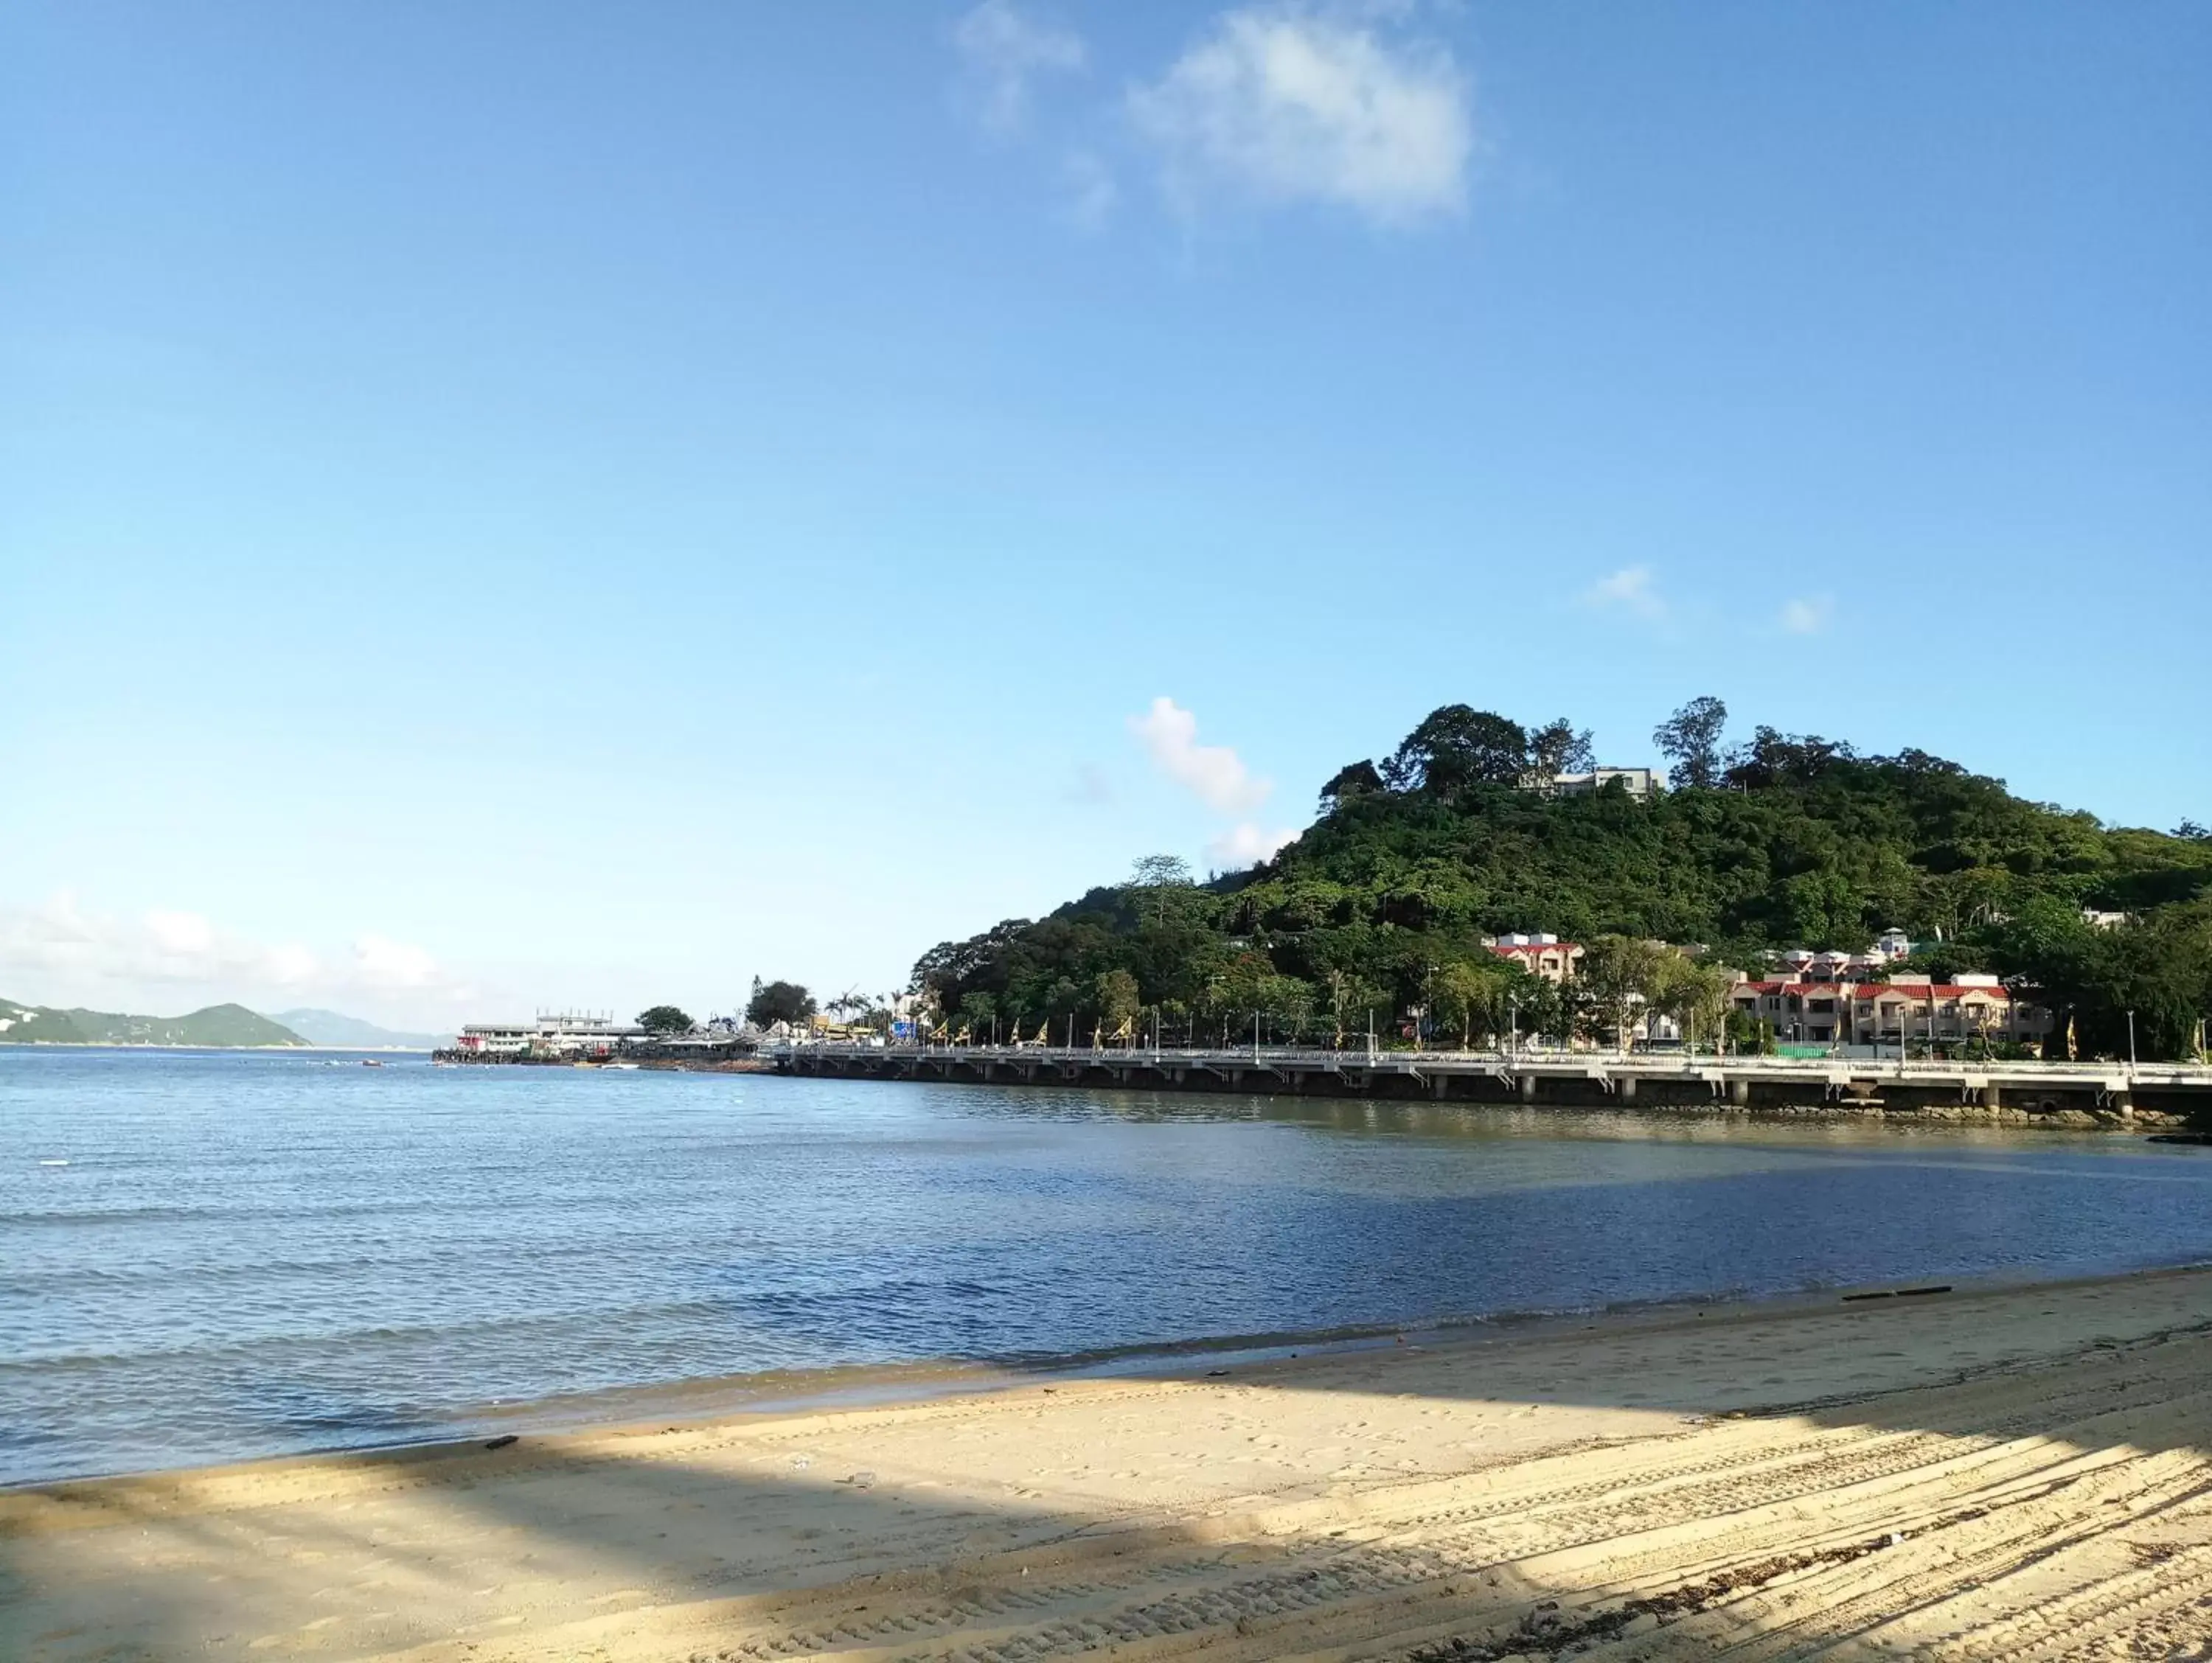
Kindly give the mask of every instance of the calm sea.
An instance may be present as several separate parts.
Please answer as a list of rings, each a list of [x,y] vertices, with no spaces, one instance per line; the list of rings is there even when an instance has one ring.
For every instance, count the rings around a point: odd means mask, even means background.
[[[535,1069],[436,1069],[411,1058],[374,1068],[293,1054],[0,1050],[0,1481],[155,1467],[313,1448],[432,1438],[480,1427],[490,1405],[748,1373],[954,1359],[1045,1362],[1128,1346],[1921,1278],[2092,1272],[2212,1259],[2212,1152],[2114,1136],[1735,1126],[1658,1117]]]

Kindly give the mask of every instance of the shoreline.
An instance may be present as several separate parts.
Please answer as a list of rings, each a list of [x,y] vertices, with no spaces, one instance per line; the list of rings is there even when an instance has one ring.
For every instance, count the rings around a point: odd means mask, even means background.
[[[1348,1325],[1326,1329],[1139,1343],[1033,1359],[951,1359],[742,1373],[486,1405],[470,1412],[485,1433],[613,1434],[679,1419],[693,1425],[975,1398],[1070,1382],[1176,1379],[1195,1369],[1264,1371],[1270,1379],[1295,1377],[1292,1366],[1416,1347],[1430,1350],[1495,1345],[1589,1332],[1630,1334],[1685,1322],[1714,1327],[1819,1314],[1890,1298],[1938,1296],[1954,1303],[2039,1290],[2098,1290],[2170,1278],[2212,1277],[2212,1259],[2047,1278],[2031,1274],[1939,1277],[1902,1284],[1842,1284],[1760,1295],[1694,1296],[1601,1306],[1429,1319],[1404,1324]],[[322,1454],[468,1447],[477,1441],[475,1431],[457,1438],[347,1448]]]
[[[465,1454],[489,1437],[617,1435],[675,1421],[693,1428],[789,1416],[932,1404],[1080,1382],[1175,1380],[1195,1369],[1288,1377],[1297,1365],[1413,1349],[1443,1352],[1590,1332],[1632,1334],[1686,1322],[1713,1328],[1818,1314],[1899,1296],[1940,1295],[1947,1304],[2043,1290],[2100,1290],[2173,1278],[2212,1278],[2212,1259],[2045,1277],[2033,1273],[1936,1276],[1907,1283],[1838,1284],[1747,1295],[1724,1293],[1590,1306],[1429,1318],[1407,1323],[1340,1325],[1331,1328],[1143,1341],[1033,1357],[939,1358],[763,1369],[462,1406],[447,1412],[454,1429],[425,1437],[337,1443],[171,1466],[136,1467],[0,1481],[0,1503],[11,1494],[180,1478],[305,1462]]]
[[[1853,1303],[1826,1296],[1535,1320],[1515,1329],[1229,1364],[1203,1356],[1133,1375],[1029,1377],[1005,1388],[859,1406],[789,1404],[687,1421],[639,1415],[573,1429],[0,1491],[0,1651],[45,1663],[216,1651],[444,1663],[574,1654],[647,1663],[692,1655],[1029,1658],[1118,1648],[1143,1657],[1495,1659],[1634,1643],[1620,1658],[1690,1659],[1771,1630],[1784,1648],[2028,1649],[2029,1630],[2153,1656],[2212,1636],[2197,1595],[2212,1563],[2212,1269],[2178,1268]]]

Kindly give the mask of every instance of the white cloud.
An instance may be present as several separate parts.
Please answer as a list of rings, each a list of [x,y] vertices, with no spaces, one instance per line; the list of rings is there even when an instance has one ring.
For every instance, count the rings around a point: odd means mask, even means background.
[[[1301,836],[1300,831],[1289,829],[1267,832],[1253,822],[1244,822],[1208,843],[1206,856],[1210,863],[1221,871],[1240,870],[1269,859]]]
[[[1824,594],[1790,599],[1782,608],[1778,621],[1784,632],[1800,634],[1819,634],[1826,628],[1832,615],[1834,604],[1832,597]]]
[[[264,944],[228,932],[198,913],[157,908],[133,920],[85,911],[66,890],[35,908],[0,904],[0,986],[11,997],[40,1004],[82,1004],[100,1008],[148,1010],[167,1016],[181,1002],[237,1000],[264,1006],[306,997],[368,1002],[380,1006],[403,996],[419,1011],[428,1001],[454,1004],[472,997],[472,990],[447,974],[427,950],[378,935],[365,935],[354,944],[350,956],[326,960],[298,943]]]
[[[1170,697],[1156,697],[1147,713],[1129,718],[1128,724],[1161,772],[1224,814],[1244,813],[1258,807],[1272,792],[1272,782],[1253,776],[1236,751],[1229,747],[1200,745],[1196,743],[1197,721],[1194,713],[1176,705]]]
[[[267,966],[271,979],[279,986],[288,986],[307,982],[314,979],[319,968],[319,962],[313,955],[303,947],[294,944],[279,944],[267,950]]]
[[[416,990],[436,986],[443,978],[435,960],[424,950],[374,934],[360,938],[354,944],[354,972],[362,985],[375,988]]]
[[[1072,29],[1029,15],[1007,0],[981,0],[960,18],[953,31],[953,42],[965,68],[977,119],[989,130],[1009,134],[1023,126],[1030,109],[1031,82],[1043,74],[1079,72],[1088,59],[1084,39]]]
[[[1079,150],[1066,157],[1060,174],[1065,195],[1064,218],[1077,229],[1091,234],[1103,230],[1116,207],[1120,192],[1114,174],[1094,153]]]
[[[1229,11],[1156,81],[1131,89],[1126,107],[1135,129],[1158,153],[1167,191],[1188,208],[1211,191],[1224,191],[1268,203],[1307,201],[1351,208],[1377,222],[1396,224],[1462,209],[1474,140],[1468,84],[1449,51],[1441,46],[1387,39],[1371,25],[1379,14],[1272,0]]]
[[[1583,592],[1583,604],[1597,607],[1620,608],[1644,619],[1657,620],[1667,616],[1668,606],[1656,590],[1655,574],[1648,566],[1638,565],[1621,569],[1599,580]]]
[[[143,920],[149,936],[163,953],[186,958],[210,955],[214,950],[214,931],[205,917],[188,913],[156,911],[147,913]]]

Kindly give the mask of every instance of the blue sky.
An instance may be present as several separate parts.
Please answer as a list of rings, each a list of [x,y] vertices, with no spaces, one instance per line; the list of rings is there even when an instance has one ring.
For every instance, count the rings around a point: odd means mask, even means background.
[[[1735,717],[1887,750],[1916,743],[2120,823],[2210,820],[2212,294],[2212,11],[2197,4],[2080,5],[942,4],[24,3],[0,27],[0,993],[168,1011],[229,997],[431,1023],[545,1004],[732,1006],[754,973],[882,990],[934,940],[1043,910],[1155,850],[1226,861],[1304,825],[1319,782],[1449,701],[1593,725],[1607,762],[1650,762],[1650,727],[1688,696],[1720,694]]]

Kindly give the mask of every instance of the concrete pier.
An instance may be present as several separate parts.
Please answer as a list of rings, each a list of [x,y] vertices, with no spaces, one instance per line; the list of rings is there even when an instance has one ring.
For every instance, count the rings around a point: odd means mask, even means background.
[[[2212,1114],[2212,1065],[2111,1064],[1690,1056],[1677,1053],[1336,1051],[1302,1047],[1167,1048],[1026,1047],[908,1047],[787,1043],[762,1047],[757,1059],[781,1073],[889,1079],[916,1078],[1162,1090],[1448,1099],[1455,1101],[1648,1108],[1824,1108],[1835,1112],[1918,1112],[1949,1118],[2112,1125]]]

